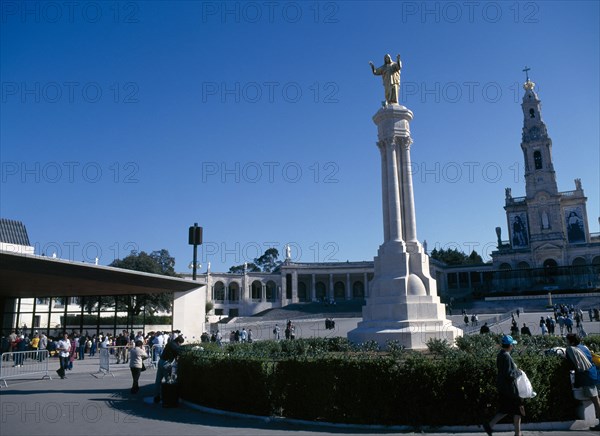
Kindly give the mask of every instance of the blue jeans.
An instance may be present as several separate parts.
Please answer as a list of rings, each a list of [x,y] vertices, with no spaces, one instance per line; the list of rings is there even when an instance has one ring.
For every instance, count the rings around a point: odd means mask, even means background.
[[[155,397],[161,397],[161,388],[162,382],[164,378],[170,375],[170,368],[165,370],[165,365],[170,364],[170,361],[165,360],[161,358],[158,362],[155,383]]]
[[[59,358],[60,366],[59,370],[57,370],[57,372],[61,378],[64,378],[65,374],[65,370],[68,369],[69,363],[70,365],[70,360],[68,356],[64,357],[60,356]]]
[[[162,354],[163,348],[162,346],[157,346],[153,349],[153,353],[152,360],[154,362],[160,359],[160,355]]]

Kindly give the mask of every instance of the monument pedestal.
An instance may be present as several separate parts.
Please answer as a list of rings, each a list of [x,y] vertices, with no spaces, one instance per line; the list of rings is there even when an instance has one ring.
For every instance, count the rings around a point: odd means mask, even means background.
[[[430,338],[444,340],[453,345],[457,337],[462,336],[462,330],[455,327],[446,318],[445,305],[441,303],[437,293],[436,283],[429,273],[429,257],[423,252],[409,252],[383,253],[386,248],[382,245],[379,250],[380,255],[375,258],[375,272],[373,280],[369,284],[369,296],[362,311],[363,319],[356,328],[348,333],[348,338],[351,342],[358,343],[375,340],[381,348],[386,348],[388,341],[397,341],[407,349],[425,349]]]
[[[438,300],[436,283],[429,273],[429,258],[416,238],[416,223],[410,159],[410,146],[412,142],[409,125],[413,115],[407,108],[398,104],[388,104],[378,111],[373,118],[378,128],[378,144],[382,160],[382,184],[384,240],[374,260],[375,265],[374,278],[369,284],[369,295],[363,308],[363,319],[356,328],[348,333],[348,338],[351,342],[358,343],[374,340],[384,349],[389,341],[397,341],[408,349],[424,349],[430,339],[444,339],[453,345],[456,338],[462,335],[462,330],[452,326],[445,314],[445,306]]]

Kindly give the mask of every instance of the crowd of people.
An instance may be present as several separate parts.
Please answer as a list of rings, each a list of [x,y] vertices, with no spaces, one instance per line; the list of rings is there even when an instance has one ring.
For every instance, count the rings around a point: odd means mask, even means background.
[[[542,336],[549,335],[557,335],[564,336],[568,334],[575,333],[580,337],[588,336],[584,326],[585,312],[581,309],[575,308],[574,305],[556,304],[553,308],[553,313],[545,316],[541,316],[538,322],[538,331]],[[532,336],[532,332],[530,327],[527,323],[523,323],[519,328],[520,309],[511,313],[511,322],[510,333],[512,337],[520,336]],[[587,311],[590,322],[599,321],[598,314],[598,309],[589,308]],[[489,333],[490,330],[487,322],[479,328],[481,334]],[[465,323],[467,318],[465,314]]]
[[[11,352],[36,351],[48,350],[48,355],[58,357],[60,354],[60,349],[59,342],[64,340],[64,336],[54,337],[48,337],[42,332],[34,331],[32,335],[16,330],[12,330],[10,334],[6,337],[2,337],[0,347],[0,353]],[[84,360],[86,352],[95,355],[95,349],[92,345],[92,338],[82,335],[74,334],[69,337],[69,350],[67,367],[71,369],[75,360]],[[13,357],[14,366],[18,367],[22,366],[26,357],[24,354],[15,354]],[[44,359],[45,354],[40,353],[37,359],[41,361]]]
[[[207,332],[202,333],[200,339],[201,343],[215,343],[220,346],[222,345],[223,341],[227,341],[230,343],[251,343],[255,341],[254,333],[251,328],[246,329],[244,326],[243,328],[230,331],[229,335],[224,338],[219,330],[210,334]],[[294,340],[296,337],[296,327],[291,320],[287,320],[284,330],[277,324],[274,325],[272,331],[274,341],[275,340],[280,340],[284,338],[287,340]],[[333,320],[327,319],[326,324],[330,323],[334,326],[335,324]],[[334,327],[326,327],[330,329]]]
[[[220,346],[222,345],[223,338],[221,332],[218,330],[210,334],[207,332],[203,332],[200,339],[202,343],[208,343],[210,342],[215,343]],[[238,338],[240,337],[240,333],[238,329]],[[233,333],[234,333],[235,336],[235,330]]]
[[[164,331],[150,332],[144,335],[142,331],[137,332],[124,330],[116,335],[101,333],[97,335],[77,332],[67,333],[56,336],[48,336],[42,332],[35,331],[30,335],[24,331],[14,330],[7,336],[2,336],[0,343],[0,353],[11,352],[47,350],[50,357],[64,358],[64,370],[71,370],[75,361],[81,361],[88,357],[94,357],[98,352],[98,348],[110,348],[110,354],[116,358],[116,364],[125,364],[129,362],[129,351],[135,347],[136,342],[141,341],[142,346],[147,346],[153,350],[152,360],[157,361],[165,344],[180,335],[180,331],[168,332]],[[24,356],[17,354],[13,356],[14,366],[19,367],[23,364]],[[68,340],[69,346],[67,352],[65,344]],[[39,359],[44,359],[41,353]]]

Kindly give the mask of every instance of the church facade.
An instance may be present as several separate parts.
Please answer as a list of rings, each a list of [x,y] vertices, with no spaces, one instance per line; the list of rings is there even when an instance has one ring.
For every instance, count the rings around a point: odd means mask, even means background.
[[[542,117],[540,100],[535,90],[535,84],[527,78],[522,104],[524,118],[521,147],[523,153],[525,173],[525,196],[513,197],[510,189],[506,189],[505,204],[509,240],[503,241],[501,237],[501,229],[497,227],[498,249],[492,253],[493,269],[500,271],[495,286],[507,290],[519,291],[524,288],[549,290],[569,288],[584,289],[598,287],[598,276],[600,272],[600,234],[589,231],[585,194],[580,179],[574,179],[574,190],[559,192],[552,156],[552,141]]]

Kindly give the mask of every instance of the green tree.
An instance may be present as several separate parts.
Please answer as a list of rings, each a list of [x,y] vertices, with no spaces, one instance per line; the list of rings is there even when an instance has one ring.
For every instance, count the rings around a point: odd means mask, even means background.
[[[469,256],[468,261],[469,264],[479,264],[484,263],[482,258],[474,249]]]
[[[248,272],[271,272],[278,267],[282,263],[278,261],[279,253],[276,248],[268,248],[260,257],[256,258],[250,263],[232,266],[231,266],[228,273],[236,273],[240,274],[244,272],[244,268],[246,267]]]
[[[131,295],[105,296],[95,297],[86,297],[81,299],[80,303],[89,314],[98,309],[98,305],[102,308],[115,308],[119,311],[123,311],[127,312],[129,316],[136,316],[141,314],[144,309],[151,315],[159,311],[171,312],[173,296],[172,292],[166,292],[166,293]],[[174,270],[175,260],[165,248],[151,253],[132,251],[129,255],[122,259],[118,259],[112,262],[109,266],[119,268],[175,277],[179,276]]]
[[[258,266],[254,263],[248,263],[239,265],[229,267],[229,273],[241,274],[243,273],[245,268],[246,268],[248,272],[261,272],[261,270],[259,266]]]
[[[279,253],[276,248],[270,248],[265,251],[263,255],[253,261],[265,272],[271,272],[281,263],[277,261]]]
[[[157,251],[154,251],[149,254],[143,251],[139,252],[133,251],[128,256],[123,259],[118,259],[112,262],[109,266],[120,268],[162,275],[177,277],[179,275],[174,271],[175,260],[165,248]]]
[[[484,262],[481,257],[474,249],[468,257],[464,252],[455,249],[441,249],[440,250],[434,249],[431,253],[431,258],[435,259],[444,263],[448,265],[462,265],[479,264]]]

